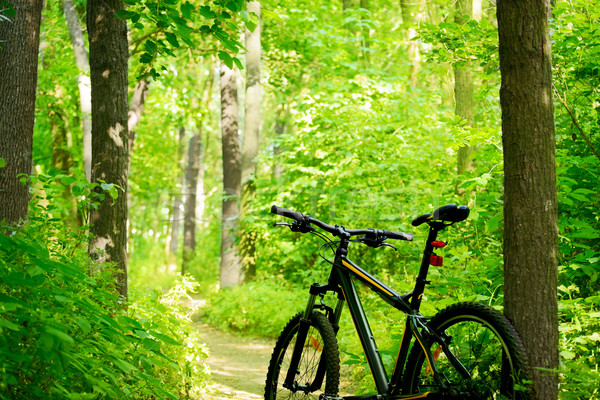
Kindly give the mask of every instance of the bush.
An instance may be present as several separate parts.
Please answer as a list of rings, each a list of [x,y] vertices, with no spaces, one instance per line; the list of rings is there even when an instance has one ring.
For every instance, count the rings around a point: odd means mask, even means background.
[[[291,286],[269,280],[258,281],[228,289],[223,289],[209,296],[208,301],[209,305],[206,309],[205,316],[207,322],[224,330],[245,333],[267,337],[276,338],[290,318],[304,307],[308,290],[291,290]]]
[[[0,387],[0,399],[133,399],[158,398],[162,399],[195,398],[202,392],[206,381],[206,372],[202,363],[206,354],[190,321],[188,312],[177,301],[194,286],[193,282],[185,280],[165,296],[157,292],[138,293],[127,309],[114,289],[114,275],[112,269],[95,267],[94,275],[88,274],[90,261],[84,249],[80,249],[73,244],[81,241],[59,231],[40,227],[34,217],[31,225],[9,237],[0,234]]]

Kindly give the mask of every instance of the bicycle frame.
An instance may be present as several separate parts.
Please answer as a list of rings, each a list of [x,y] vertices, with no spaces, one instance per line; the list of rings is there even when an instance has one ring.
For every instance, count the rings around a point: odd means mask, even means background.
[[[313,284],[310,289],[310,296],[298,334],[284,385],[291,389],[294,385],[294,373],[300,360],[308,328],[308,319],[314,308],[320,308],[315,304],[317,296],[323,296],[328,292],[338,293],[338,301],[334,310],[329,307],[329,318],[337,332],[340,317],[344,302],[346,302],[362,346],[377,389],[377,394],[344,397],[345,400],[410,399],[438,398],[440,393],[423,393],[415,395],[399,395],[400,382],[413,336],[423,349],[434,377],[443,389],[446,385],[438,372],[433,355],[425,344],[419,328],[425,327],[424,318],[419,312],[421,301],[425,286],[431,282],[426,280],[434,248],[432,244],[436,239],[438,232],[447,225],[440,223],[431,223],[429,232],[418,276],[413,291],[400,295],[346,257],[350,237],[342,238],[337,250],[327,285]],[[406,324],[395,366],[390,381],[387,375],[362,304],[355,287],[352,277],[356,278],[367,286],[393,307],[407,314]],[[319,377],[314,386],[321,384],[324,374],[324,362],[319,364]],[[450,358],[454,358],[443,341],[437,338]],[[461,364],[455,359],[456,363]]]

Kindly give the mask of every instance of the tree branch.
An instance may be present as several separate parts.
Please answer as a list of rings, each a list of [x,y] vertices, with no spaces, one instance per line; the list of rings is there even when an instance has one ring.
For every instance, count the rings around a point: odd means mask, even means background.
[[[569,107],[564,99],[560,95],[554,84],[552,84],[554,92],[561,103],[569,115],[572,121],[576,127],[579,131],[584,140],[590,148],[594,155],[600,160],[600,154],[596,148],[593,145],[581,127],[573,112]]]

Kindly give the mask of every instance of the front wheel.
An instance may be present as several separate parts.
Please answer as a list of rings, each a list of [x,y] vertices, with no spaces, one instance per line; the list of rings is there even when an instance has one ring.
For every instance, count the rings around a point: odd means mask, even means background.
[[[268,370],[265,389],[265,400],[286,399],[318,399],[322,393],[335,397],[338,393],[340,364],[337,340],[331,324],[324,314],[314,311],[311,316],[309,323],[309,328],[298,367],[295,372],[295,377],[293,387],[284,389],[283,384],[286,378],[301,323],[302,313],[298,314],[291,319],[281,333],[273,351]],[[326,383],[322,392],[323,381]]]
[[[453,305],[437,313],[427,325],[435,334],[428,334],[423,346],[430,350],[441,379],[448,385],[446,389],[440,388],[426,359],[426,354],[418,343],[412,347],[403,379],[403,386],[405,393],[412,394],[430,392],[446,392],[448,398],[455,398],[475,400],[500,399],[524,400],[529,398],[526,381],[527,365],[524,348],[516,332],[510,323],[502,314],[490,307],[479,303],[467,302]],[[446,343],[449,355],[440,343],[440,339]]]

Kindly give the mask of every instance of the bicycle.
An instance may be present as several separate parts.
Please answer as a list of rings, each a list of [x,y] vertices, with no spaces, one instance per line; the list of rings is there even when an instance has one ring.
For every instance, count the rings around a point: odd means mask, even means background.
[[[342,226],[328,224],[298,212],[275,206],[270,209],[272,213],[292,219],[294,223],[278,222],[274,226],[286,226],[295,232],[315,234],[325,241],[318,253],[332,265],[327,284],[311,284],[307,307],[289,321],[277,340],[269,365],[265,389],[265,399],[375,400],[444,399],[478,400],[493,399],[527,399],[530,392],[527,382],[527,366],[524,348],[516,332],[510,323],[501,313],[489,306],[474,302],[457,303],[440,311],[432,318],[427,318],[419,312],[430,266],[442,266],[444,260],[434,252],[445,246],[445,242],[437,240],[438,233],[449,226],[466,219],[470,213],[468,207],[449,204],[436,209],[433,213],[420,215],[412,221],[412,226],[429,225],[429,231],[414,289],[402,296],[347,258],[349,243],[356,242],[375,248],[391,246],[389,239],[413,241],[413,234],[376,229],[347,229]],[[377,294],[391,306],[407,315],[405,326],[394,368],[390,378],[386,372],[365,313],[354,284],[354,280],[360,281]],[[376,394],[339,396],[340,361],[336,336],[344,302],[347,304],[377,390]],[[327,306],[322,299],[329,291],[338,296],[334,307]],[[332,261],[324,257],[320,250],[326,246],[331,247],[336,253]],[[315,226],[339,239],[333,240],[315,229]]]

